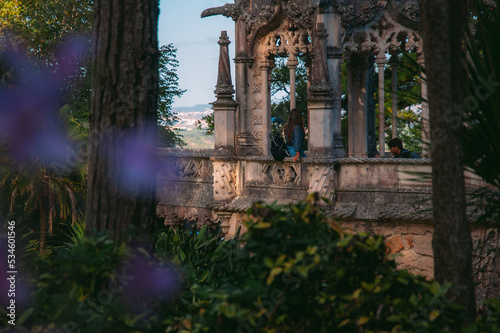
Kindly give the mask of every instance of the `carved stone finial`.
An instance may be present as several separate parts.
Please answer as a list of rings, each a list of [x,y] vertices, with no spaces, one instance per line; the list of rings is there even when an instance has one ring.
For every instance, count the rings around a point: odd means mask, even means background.
[[[222,15],[226,17],[231,17],[234,21],[235,19],[236,21],[240,14],[239,8],[233,3],[234,4],[229,3],[222,6],[209,8],[204,10],[201,15],[201,18],[218,15]]]
[[[230,43],[229,39],[227,35],[227,31],[222,31],[218,43],[220,46],[220,51],[218,69],[218,75],[216,88],[214,92],[216,94],[217,100],[215,103],[234,103],[233,95],[235,91],[233,87],[231,78],[229,57],[228,46]]]

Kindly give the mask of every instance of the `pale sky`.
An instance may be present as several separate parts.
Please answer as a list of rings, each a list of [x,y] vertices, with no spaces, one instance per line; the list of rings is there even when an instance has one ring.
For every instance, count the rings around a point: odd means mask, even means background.
[[[177,70],[179,78],[179,88],[188,90],[181,97],[174,100],[174,107],[192,106],[198,104],[207,104],[216,100],[214,92],[217,79],[217,72],[219,53],[218,41],[222,30],[226,30],[230,39],[229,54],[232,65],[231,69],[234,83],[234,65],[233,61],[234,55],[234,21],[221,15],[201,19],[201,13],[205,9],[235,2],[230,0],[160,0],[159,32],[159,46],[171,43],[177,48],[177,59],[179,63]]]

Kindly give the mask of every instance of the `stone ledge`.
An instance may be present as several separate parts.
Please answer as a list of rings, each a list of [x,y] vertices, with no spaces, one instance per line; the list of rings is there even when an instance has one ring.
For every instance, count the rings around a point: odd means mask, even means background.
[[[244,213],[256,202],[261,202],[265,205],[269,205],[275,203],[279,205],[284,205],[296,203],[298,201],[295,199],[269,199],[253,197],[237,197],[231,201],[217,202],[213,202],[209,204],[209,208],[218,211],[224,211]]]
[[[378,221],[380,222],[387,221],[432,222],[432,212],[429,210],[431,206],[425,205],[397,204],[367,204],[352,202],[338,202],[329,210],[327,210],[327,214],[339,219],[343,219],[361,221]]]
[[[189,158],[209,158],[214,154],[214,149],[194,149],[172,148],[158,148],[157,151],[159,157],[166,157]]]

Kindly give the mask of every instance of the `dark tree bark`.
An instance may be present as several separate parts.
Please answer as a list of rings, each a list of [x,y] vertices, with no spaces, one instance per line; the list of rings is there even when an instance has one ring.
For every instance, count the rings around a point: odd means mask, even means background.
[[[430,116],[433,194],[434,233],[433,244],[435,277],[438,282],[452,281],[455,285],[450,296],[458,303],[463,305],[471,319],[475,316],[475,301],[472,268],[472,242],[466,215],[466,205],[462,148],[460,134],[463,116],[463,105],[465,90],[465,74],[461,44],[464,36],[463,30],[465,26],[465,4],[463,0],[420,0],[425,60]]]
[[[134,0],[120,1],[96,0],[94,6],[93,69],[89,148],[88,183],[86,210],[87,231],[111,231],[115,239],[123,240],[125,231],[132,225],[137,226],[134,233],[139,240],[144,239],[155,217],[156,167],[156,118],[158,71],[158,0]]]

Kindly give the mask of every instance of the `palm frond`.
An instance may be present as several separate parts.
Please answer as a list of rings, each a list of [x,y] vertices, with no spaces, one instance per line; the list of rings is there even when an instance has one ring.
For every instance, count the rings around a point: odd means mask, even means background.
[[[72,224],[73,226],[76,222],[76,201],[75,196],[73,190],[66,185],[65,184],[66,189],[68,192],[70,198],[72,215]]]

